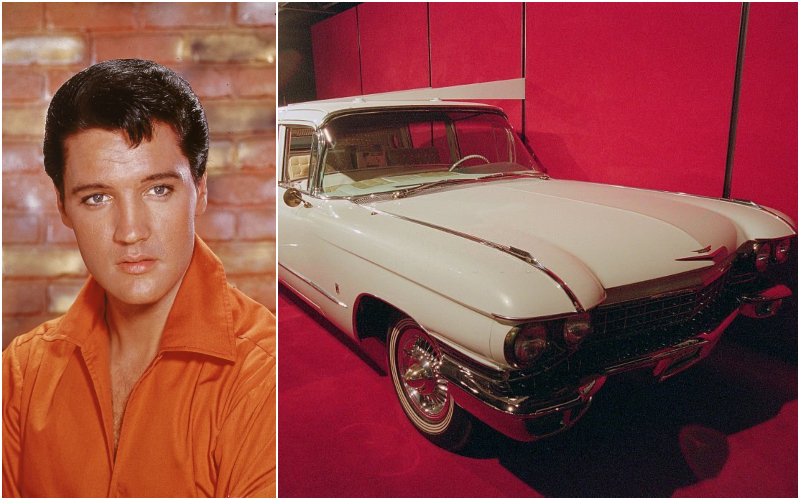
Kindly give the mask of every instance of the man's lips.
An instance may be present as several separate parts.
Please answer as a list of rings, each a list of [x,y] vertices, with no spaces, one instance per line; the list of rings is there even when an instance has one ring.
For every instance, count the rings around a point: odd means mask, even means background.
[[[135,256],[125,256],[117,262],[117,266],[125,273],[130,274],[141,274],[145,273],[156,263],[156,259],[154,257],[146,255],[139,255]]]

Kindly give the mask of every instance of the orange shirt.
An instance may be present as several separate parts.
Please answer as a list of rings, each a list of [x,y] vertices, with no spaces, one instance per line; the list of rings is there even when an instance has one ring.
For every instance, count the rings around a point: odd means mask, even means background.
[[[166,497],[225,496],[275,496],[276,393],[275,322],[268,310],[228,285],[220,260],[196,237],[194,254],[168,318],[158,353],[134,387],[126,407],[115,457],[113,443],[113,420],[108,351],[108,331],[105,319],[105,292],[91,276],[67,314],[15,339],[3,353],[2,393],[3,401],[3,496],[99,497],[108,496]]]

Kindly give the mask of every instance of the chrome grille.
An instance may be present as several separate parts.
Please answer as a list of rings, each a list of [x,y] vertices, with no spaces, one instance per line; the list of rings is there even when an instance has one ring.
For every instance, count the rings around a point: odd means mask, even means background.
[[[722,294],[728,274],[718,278],[710,284],[698,289],[682,291],[654,298],[640,299],[604,306],[597,307],[594,318],[595,332],[593,337],[599,341],[611,337],[621,337],[646,331],[666,328],[688,322],[704,309]]]

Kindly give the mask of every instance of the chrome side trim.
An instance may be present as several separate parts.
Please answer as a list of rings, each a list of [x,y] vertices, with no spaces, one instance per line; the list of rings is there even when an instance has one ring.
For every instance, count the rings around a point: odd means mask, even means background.
[[[560,319],[575,315],[575,313],[570,313],[558,314],[546,316],[522,317],[513,317],[492,313],[492,317],[498,320],[519,323],[519,322],[540,321],[547,321]]]
[[[586,312],[574,293],[560,277],[543,265],[527,251],[510,246],[500,244],[465,233],[422,221],[391,213],[371,208],[358,205],[365,209],[370,210],[373,215],[384,215],[420,225],[451,234],[495,249],[510,255],[527,263],[547,274],[569,297],[578,313]]]
[[[285,265],[279,262],[278,265],[299,279],[312,287],[319,292],[324,296],[341,307],[348,308],[348,306],[344,303],[335,298],[335,297],[319,286],[307,278],[296,272]]]

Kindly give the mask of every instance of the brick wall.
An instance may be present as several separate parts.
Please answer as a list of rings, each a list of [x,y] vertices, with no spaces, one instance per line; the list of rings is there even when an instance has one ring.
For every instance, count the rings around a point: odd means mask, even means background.
[[[65,313],[87,277],[72,231],[61,224],[51,180],[44,174],[41,149],[46,110],[53,93],[72,75],[91,64],[108,59],[137,57],[154,60],[176,70],[188,80],[205,107],[211,133],[211,147],[208,164],[209,208],[197,221],[197,232],[224,262],[229,281],[274,312],[275,308],[275,3],[2,3],[3,48],[2,187],[3,291],[2,296],[3,348],[15,337],[44,321]]]

